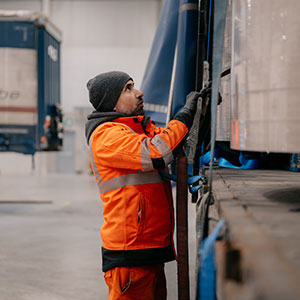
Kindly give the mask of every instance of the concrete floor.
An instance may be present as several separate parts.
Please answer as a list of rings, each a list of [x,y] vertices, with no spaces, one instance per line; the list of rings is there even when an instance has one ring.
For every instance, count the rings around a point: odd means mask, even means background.
[[[92,175],[72,175],[54,174],[42,176],[34,175],[0,175],[0,239],[1,243],[0,252],[0,300],[107,300],[107,289],[103,279],[103,274],[101,270],[100,241],[99,229],[102,223],[102,205],[99,199],[97,188]],[[194,273],[195,259],[195,206],[189,202],[190,228],[190,266],[191,299],[194,299],[195,289]],[[176,262],[166,264],[166,270],[168,285],[168,300],[177,300],[177,269]]]

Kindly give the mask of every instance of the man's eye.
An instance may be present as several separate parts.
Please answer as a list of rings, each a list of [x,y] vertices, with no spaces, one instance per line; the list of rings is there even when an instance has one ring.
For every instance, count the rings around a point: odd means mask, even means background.
[[[131,86],[128,86],[127,85],[126,90],[130,91],[131,90]]]

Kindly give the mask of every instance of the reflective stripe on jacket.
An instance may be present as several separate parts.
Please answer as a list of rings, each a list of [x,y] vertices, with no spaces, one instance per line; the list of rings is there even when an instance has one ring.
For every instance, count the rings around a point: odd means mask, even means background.
[[[119,118],[99,125],[93,132],[89,141],[91,162],[100,193],[104,208],[103,214],[104,218],[104,223],[101,229],[101,235],[104,248],[111,250],[131,250],[166,247],[171,244],[173,232],[173,203],[170,182],[162,179],[159,174],[157,169],[165,168],[173,159],[179,145],[184,139],[188,132],[187,128],[182,122],[175,120],[171,121],[166,128],[156,127],[152,121],[148,122],[144,131],[142,124],[143,116]]]

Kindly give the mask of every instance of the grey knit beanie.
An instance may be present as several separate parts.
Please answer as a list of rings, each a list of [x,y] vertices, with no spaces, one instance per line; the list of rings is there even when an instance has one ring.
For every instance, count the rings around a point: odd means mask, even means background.
[[[87,83],[87,88],[89,91],[89,100],[95,109],[100,112],[111,112],[114,108],[124,87],[128,80],[133,79],[129,75],[123,72],[119,71],[113,71],[100,74],[91,79]]]

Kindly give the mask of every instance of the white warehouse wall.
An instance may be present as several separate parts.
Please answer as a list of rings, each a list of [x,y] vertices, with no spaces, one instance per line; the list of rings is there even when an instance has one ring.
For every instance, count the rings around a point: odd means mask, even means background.
[[[88,171],[88,160],[84,135],[84,124],[85,116],[80,115],[92,110],[88,100],[88,94],[85,83],[92,77],[102,72],[113,70],[121,70],[127,72],[134,78],[136,87],[140,87],[158,22],[162,0],[48,0],[50,20],[62,31],[61,58],[61,100],[63,111],[66,117],[71,119],[72,126],[66,129],[66,134],[76,133],[74,143],[74,153],[70,153],[70,148],[59,153],[36,153],[36,170],[42,173],[55,172],[55,165],[61,162],[69,162],[65,169],[80,172]],[[0,174],[16,172],[21,173],[31,173],[31,157],[20,154],[0,152]],[[0,0],[0,9],[43,11],[43,0]],[[73,158],[74,166],[69,165]],[[11,167],[16,164],[18,169]]]
[[[159,16],[159,1],[113,1],[53,1],[52,9],[53,9],[52,19],[63,31],[62,64],[62,99],[65,110],[69,110],[73,106],[78,106],[86,105],[87,101],[87,93],[85,85],[88,79],[102,72],[112,70],[122,70],[128,72],[135,80],[137,88],[140,86]]]

